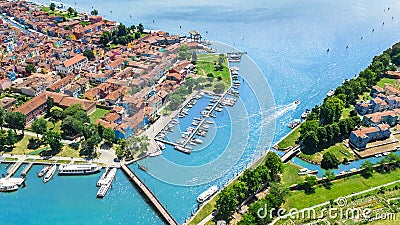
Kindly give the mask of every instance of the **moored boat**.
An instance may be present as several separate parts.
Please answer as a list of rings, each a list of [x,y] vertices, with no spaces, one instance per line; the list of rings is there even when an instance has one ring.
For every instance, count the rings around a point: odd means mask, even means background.
[[[0,182],[0,192],[10,192],[15,191],[19,188],[18,187],[16,184],[9,182]]]
[[[48,165],[46,166],[44,166],[38,174],[38,177],[41,177],[45,175],[46,173],[50,168],[50,166]]]
[[[79,165],[67,164],[63,164],[59,166],[58,175],[87,175],[96,173],[100,171],[101,169],[101,167],[95,164],[85,164]]]
[[[208,199],[218,191],[218,187],[214,185],[215,186],[212,186],[208,189],[202,193],[197,197],[197,201],[200,203],[202,203]]]
[[[57,167],[58,166],[54,164],[54,165],[51,166],[51,167],[47,172],[43,180],[44,182],[45,183],[46,183],[52,178],[55,173]]]

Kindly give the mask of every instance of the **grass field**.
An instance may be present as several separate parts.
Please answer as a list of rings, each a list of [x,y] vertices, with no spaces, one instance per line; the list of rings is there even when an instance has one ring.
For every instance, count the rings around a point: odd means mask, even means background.
[[[231,85],[230,72],[228,66],[228,62],[225,55],[225,58],[222,71],[215,71],[215,62],[219,62],[218,61],[219,54],[198,54],[197,57],[196,67],[199,75],[206,76],[210,73],[214,74],[214,78],[216,78],[220,75],[222,77],[222,81],[230,86]]]
[[[47,128],[48,130],[52,130],[57,132],[61,132],[61,127],[62,121],[60,120],[58,121],[53,125],[54,124],[48,121],[47,122]]]
[[[80,157],[79,154],[79,150],[76,150],[72,148],[68,145],[64,145],[62,149],[56,156],[73,157],[79,158]]]
[[[378,86],[382,88],[384,88],[385,83],[386,84],[390,84],[393,85],[395,81],[395,79],[387,78],[383,78],[377,83],[377,87]]]
[[[286,137],[281,141],[278,143],[278,147],[281,149],[284,149],[290,146],[294,146],[296,145],[295,141],[296,142],[300,136],[300,131],[299,127],[297,127]]]
[[[109,110],[97,108],[93,113],[89,115],[91,123],[94,123],[96,120],[101,118],[105,115],[111,111]]]
[[[329,190],[322,186],[315,187],[315,193],[308,195],[301,191],[293,191],[287,199],[286,203],[284,204],[284,208],[287,209],[294,208],[301,209],[322,203],[326,201],[337,199],[339,197],[348,195],[354,192],[358,192],[372,188],[380,185],[399,180],[400,178],[400,168],[390,173],[382,174],[375,172],[371,178],[367,179],[364,178],[360,175],[356,175],[346,178],[335,181]]]

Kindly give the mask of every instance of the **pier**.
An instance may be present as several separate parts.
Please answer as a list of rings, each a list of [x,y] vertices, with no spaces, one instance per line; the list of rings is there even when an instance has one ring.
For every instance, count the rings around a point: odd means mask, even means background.
[[[34,164],[34,160],[32,161],[26,166],[25,167],[21,173],[21,176],[25,177],[33,165]]]
[[[21,161],[17,162],[12,166],[12,167],[7,170],[7,174],[6,177],[8,178],[14,175],[18,169],[19,169],[23,162]]]
[[[294,147],[284,154],[281,158],[282,162],[284,163],[288,162],[291,158],[300,153],[300,145],[298,145]]]
[[[100,184],[100,187],[97,193],[97,197],[99,198],[103,198],[104,197],[111,186],[116,174],[117,170],[117,168],[112,168],[108,173],[108,171],[110,167],[107,167],[107,168],[101,179],[97,184],[99,186]],[[103,176],[105,176],[104,178]]]
[[[121,166],[122,169],[129,178],[136,184],[137,188],[139,188],[144,195],[146,195],[153,205],[157,210],[166,223],[170,225],[179,225],[179,224],[168,211],[157,198],[154,194],[140,179],[136,174],[132,172],[132,171],[127,165],[123,164]]]

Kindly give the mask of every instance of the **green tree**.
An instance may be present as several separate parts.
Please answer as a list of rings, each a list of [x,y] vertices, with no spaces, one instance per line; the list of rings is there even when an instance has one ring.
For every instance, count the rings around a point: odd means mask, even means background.
[[[363,168],[362,175],[363,177],[368,178],[372,176],[373,175],[374,167],[373,169],[373,164],[369,161],[368,160],[364,162],[361,166],[362,170]]]
[[[63,109],[57,106],[54,106],[50,108],[50,116],[56,120],[62,119],[64,115],[63,113]]]
[[[190,78],[187,78],[185,81],[185,85],[187,86],[189,93],[192,93],[193,88],[194,84],[194,80]]]
[[[324,169],[328,169],[337,168],[340,163],[339,159],[333,154],[329,152],[327,152],[323,154],[323,157],[321,163],[321,167]]]
[[[46,100],[46,112],[49,116],[50,115],[50,111],[51,109],[54,105],[54,99],[52,97],[48,97]]]
[[[250,203],[249,210],[248,210],[251,216],[252,215],[254,218],[254,224],[261,225],[269,224],[271,222],[271,218],[270,209],[272,209],[272,207],[270,207],[270,203],[269,203],[268,199],[259,199],[259,200],[251,204]],[[259,215],[264,215],[262,216],[260,217]],[[265,214],[265,217],[262,217],[264,216]]]
[[[104,47],[108,45],[108,44],[111,40],[111,33],[108,31],[104,31],[101,36],[100,38],[100,42]]]
[[[0,129],[4,129],[3,128],[5,122],[5,118],[6,110],[5,112],[4,108],[0,108]]]
[[[98,10],[95,9],[91,11],[91,15],[96,16],[98,15]]]
[[[305,178],[305,182],[303,184],[304,189],[306,194],[310,194],[314,192],[314,187],[318,182],[316,177],[314,176],[308,176]]]
[[[182,45],[178,50],[178,59],[186,59],[186,60],[190,58],[191,56],[191,54],[189,50],[187,45]]]
[[[307,151],[309,151],[314,152],[317,147],[319,143],[318,137],[314,131],[309,131],[311,132],[306,133],[303,138],[302,144]]]
[[[320,114],[320,123],[323,124],[331,124],[331,123],[339,121],[340,117],[341,117],[341,113],[345,106],[344,102],[340,99],[334,96],[327,98],[327,99],[322,105],[320,108],[321,113]]]
[[[7,112],[5,115],[5,121],[7,124],[9,128],[16,130],[21,130],[22,132],[22,134],[24,134],[24,130],[26,123],[26,115],[19,112]]]
[[[25,66],[25,71],[29,74],[35,73],[37,71],[34,65],[29,63]]]
[[[219,195],[219,197],[216,202],[216,207],[219,211],[218,216],[217,214],[218,219],[222,219],[228,222],[231,218],[231,212],[235,210],[239,203],[237,199],[237,193],[232,189],[234,188],[227,188],[223,189]]]
[[[137,26],[138,31],[141,33],[143,33],[144,29],[144,27],[142,23],[138,23],[140,24]]]
[[[47,130],[47,121],[43,118],[38,118],[40,119],[35,119],[31,126],[32,131],[36,133],[38,138],[39,133],[41,135],[43,135]]]
[[[242,218],[237,224],[238,225],[257,225],[256,221],[256,217],[255,217],[252,215],[247,213],[245,214],[244,214]]]
[[[83,52],[83,56],[85,56],[91,61],[95,59],[95,56],[93,51],[91,50],[86,50]]]
[[[61,137],[60,133],[53,131],[49,130],[51,131],[47,131],[44,135],[44,138],[43,138],[45,142],[49,145],[52,151],[52,152],[57,153],[61,150],[62,146],[63,146],[61,142]]]
[[[70,6],[67,10],[69,15],[75,14],[74,13],[75,10],[71,7]]]
[[[219,82],[215,84],[214,87],[214,92],[219,94],[223,93],[225,86],[223,82]]]
[[[192,64],[196,64],[198,58],[196,52],[194,51],[193,50],[191,60]]]
[[[264,165],[268,168],[270,172],[269,176],[272,181],[277,182],[280,180],[280,176],[279,176],[283,171],[283,164],[279,156],[275,153],[271,151],[269,151],[265,157],[264,161]]]
[[[290,193],[289,192],[288,189],[284,188],[280,183],[271,183],[270,186],[269,193],[266,198],[267,198],[268,202],[269,202],[268,207],[276,208],[280,208],[280,207],[285,201],[286,196]]]
[[[54,11],[56,7],[55,3],[51,3],[49,7],[50,10],[53,11]]]
[[[115,139],[115,134],[114,130],[113,130],[109,128],[105,128],[103,131],[103,138],[110,143],[112,143]]]
[[[8,130],[7,133],[7,145],[14,147],[14,146],[18,141],[17,134],[12,130]]]
[[[332,182],[335,178],[335,175],[333,171],[329,170],[327,170],[324,175],[325,181],[325,187],[329,188],[331,183],[331,180]]]

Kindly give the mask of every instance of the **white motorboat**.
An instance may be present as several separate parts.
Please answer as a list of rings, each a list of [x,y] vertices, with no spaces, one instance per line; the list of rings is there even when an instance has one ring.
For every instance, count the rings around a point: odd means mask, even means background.
[[[46,173],[50,168],[50,166],[48,165],[46,166],[44,166],[38,174],[38,177],[41,177],[45,175]]]
[[[202,203],[208,199],[218,191],[218,187],[214,185],[215,186],[212,186],[208,189],[202,193],[197,197],[197,201],[200,203]]]
[[[54,165],[51,166],[51,167],[47,172],[43,180],[46,184],[51,178],[52,178],[55,173],[57,167],[58,166],[54,164]]]

